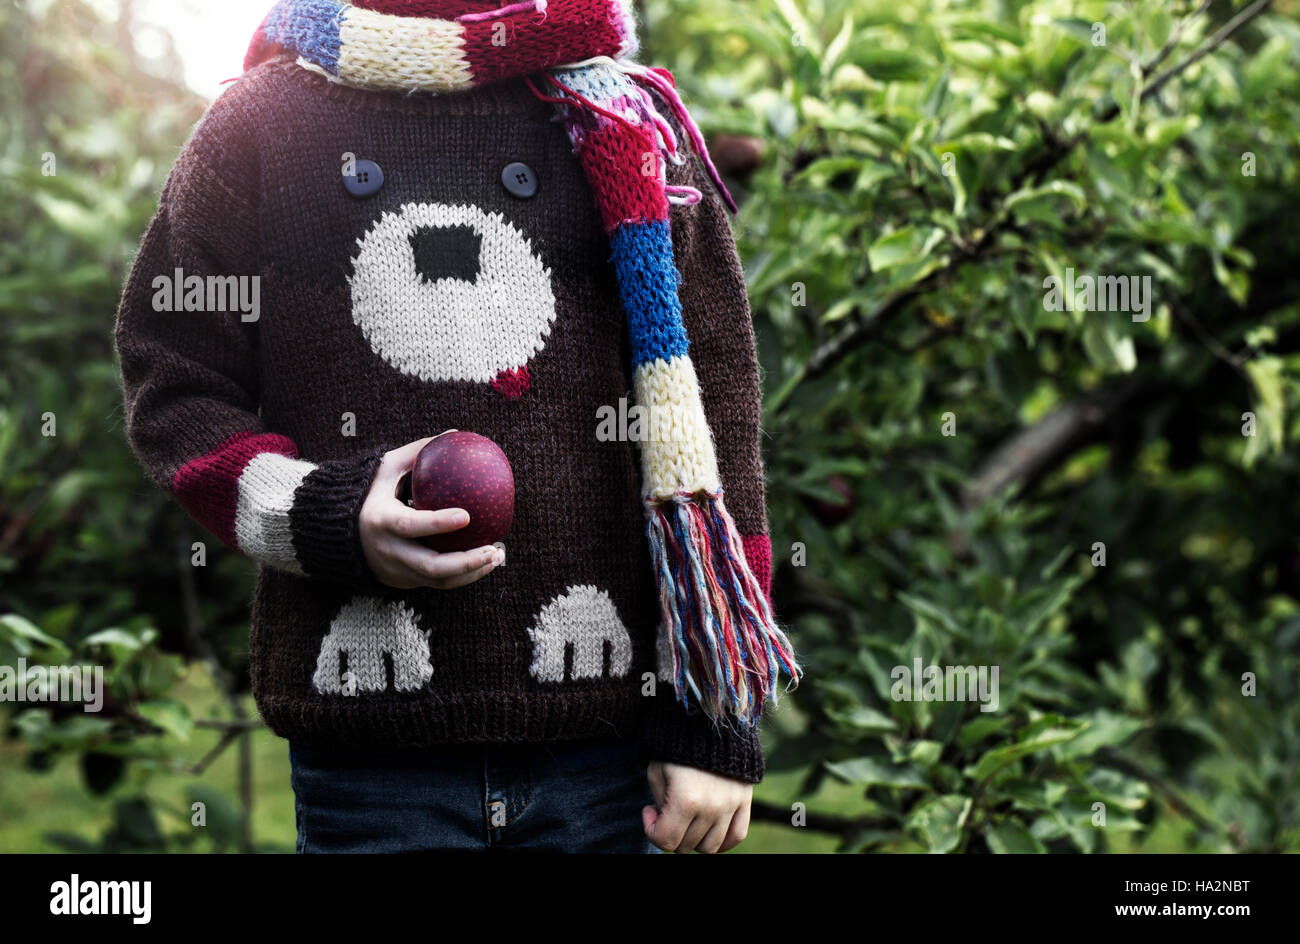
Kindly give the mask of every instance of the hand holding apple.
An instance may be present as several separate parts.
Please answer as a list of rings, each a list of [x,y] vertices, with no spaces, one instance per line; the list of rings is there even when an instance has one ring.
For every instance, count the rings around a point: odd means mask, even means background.
[[[474,549],[440,553],[421,543],[426,538],[460,531],[471,521],[465,508],[445,507],[438,510],[420,510],[409,507],[397,494],[422,449],[439,437],[431,437],[410,443],[385,454],[361,509],[358,522],[363,553],[373,575],[383,584],[399,589],[426,587],[448,590],[469,584],[483,577],[505,561],[504,551],[495,547],[470,545]]]
[[[475,433],[456,430],[447,432],[429,441],[418,454],[411,472],[411,494],[413,507],[419,510],[464,509],[469,515],[469,525],[457,530],[431,534],[424,543],[440,552],[461,551],[498,542],[508,534],[513,521],[515,490],[512,468],[503,451],[491,439]]]

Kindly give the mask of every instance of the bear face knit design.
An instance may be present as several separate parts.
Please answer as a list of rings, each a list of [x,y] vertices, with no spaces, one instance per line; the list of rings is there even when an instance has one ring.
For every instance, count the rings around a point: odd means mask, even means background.
[[[361,240],[350,278],[353,318],[372,348],[396,369],[426,381],[457,380],[487,382],[523,369],[544,344],[555,317],[555,300],[550,285],[551,273],[533,251],[527,239],[498,214],[488,214],[470,205],[412,204],[382,218]],[[421,267],[421,239],[427,242],[432,232],[468,247],[474,260],[453,277],[435,277],[455,247],[432,247],[432,259]],[[430,311],[444,312],[448,316],[433,320],[424,315]]]
[[[756,782],[763,772],[756,730],[715,725],[678,704],[670,684],[643,696],[646,675],[656,677],[657,592],[644,533],[637,442],[597,436],[601,412],[627,403],[636,381],[607,235],[565,130],[524,82],[507,81],[450,96],[379,93],[347,88],[302,68],[286,55],[250,70],[214,104],[180,153],[125,287],[116,327],[130,442],[146,471],[216,537],[260,562],[250,641],[251,678],[260,712],[273,731],[312,747],[427,750],[444,743],[535,741],[617,736],[639,739],[646,758],[686,764]],[[517,499],[506,564],[475,584],[452,591],[399,591],[379,585],[365,567],[356,516],[384,451],[450,427],[476,431],[501,444],[515,470]],[[669,183],[701,190],[698,204],[670,208],[682,311],[728,503],[756,576],[766,582],[769,556],[759,444],[758,370],[743,278],[722,202],[698,166],[670,165]],[[257,275],[261,280],[261,318],[246,323],[238,312],[156,311],[153,281],[179,269],[189,276]],[[483,309],[458,296],[495,264],[482,258],[499,242],[530,314],[500,321],[489,338],[477,334]],[[402,219],[380,254],[405,272],[386,313],[359,314],[363,247],[386,219]],[[381,164],[386,183],[374,197],[358,201],[342,185],[340,169],[346,153]],[[534,198],[519,201],[501,187],[501,167],[526,162],[543,182]],[[403,345],[457,337],[474,356],[443,362]],[[406,252],[435,254],[437,265],[416,265],[434,280],[410,281]],[[494,370],[508,362],[528,380],[507,392]],[[439,278],[467,283],[457,289],[428,290]],[[445,208],[421,221],[409,216],[415,207]],[[439,237],[420,242],[426,223]]]

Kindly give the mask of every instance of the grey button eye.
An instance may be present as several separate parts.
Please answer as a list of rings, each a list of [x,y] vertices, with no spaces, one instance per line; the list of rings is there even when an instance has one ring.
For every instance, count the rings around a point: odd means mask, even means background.
[[[354,196],[360,198],[368,197],[376,193],[382,187],[384,180],[383,172],[377,163],[369,160],[356,160],[352,169],[353,175],[343,175],[343,183],[348,192]]]
[[[536,175],[528,165],[520,162],[512,162],[503,169],[501,176],[502,183],[508,192],[517,197],[526,199],[531,197],[536,193],[538,185]]]

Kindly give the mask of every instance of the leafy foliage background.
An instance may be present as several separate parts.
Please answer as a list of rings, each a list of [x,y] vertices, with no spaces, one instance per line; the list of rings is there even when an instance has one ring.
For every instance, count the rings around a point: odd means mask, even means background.
[[[762,848],[789,848],[813,830],[844,851],[1099,852],[1147,848],[1229,851],[1296,850],[1300,577],[1295,486],[1300,317],[1297,151],[1300,124],[1298,4],[908,0],[648,0],[645,59],[670,66],[721,160],[723,135],[761,141],[762,160],[729,180],[744,203],[738,223],[765,375],[765,438],[779,614],[792,628],[808,679],[768,720],[770,776],[757,795]],[[73,2],[0,6],[0,615],[0,662],[87,660],[107,664],[114,699],[101,716],[9,706],[6,760],[38,768],[75,755],[87,788],[112,797],[116,812],[100,834],[54,837],[68,847],[253,849],[247,814],[204,782],[185,784],[183,799],[205,796],[219,828],[197,832],[145,786],[197,769],[188,758],[212,745],[211,722],[242,749],[249,566],[214,545],[206,569],[188,566],[197,527],[148,486],[125,448],[110,330],[119,287],[164,175],[203,104],[180,87],[175,60],[139,62],[113,24]],[[1066,272],[1152,277],[1152,316],[1045,310],[1043,280]],[[1001,704],[895,701],[890,671],[917,658],[934,665],[998,665]],[[195,666],[206,666],[222,695],[198,707],[184,687]],[[807,826],[791,827],[792,803],[806,806]],[[250,803],[252,774],[243,770],[239,802]],[[45,413],[55,414],[58,436],[40,435]],[[57,156],[58,174],[41,174],[44,153]]]

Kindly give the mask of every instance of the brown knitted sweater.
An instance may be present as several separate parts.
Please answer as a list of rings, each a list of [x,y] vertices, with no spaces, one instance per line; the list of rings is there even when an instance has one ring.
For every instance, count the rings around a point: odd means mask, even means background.
[[[339,86],[280,57],[246,73],[213,105],[179,155],[126,285],[116,326],[130,442],[148,474],[216,536],[261,564],[252,615],[251,660],[254,695],[265,721],[279,734],[310,747],[420,749],[453,742],[532,742],[599,737],[637,738],[646,758],[683,763],[757,783],[764,769],[756,733],[719,729],[679,705],[656,660],[657,608],[641,507],[636,443],[600,434],[599,412],[631,402],[629,355],[607,241],[585,179],[552,108],[515,80],[448,96],[370,92]],[[389,589],[373,579],[361,554],[356,515],[384,451],[453,427],[491,437],[510,458],[516,481],[516,515],[504,565],[477,583],[451,591]],[[759,442],[760,402],[753,334],[741,269],[719,195],[692,160],[669,168],[669,183],[691,184],[705,195],[697,205],[673,206],[671,224],[684,316],[727,497],[752,567],[766,587],[770,567]],[[382,187],[362,198],[345,189],[342,168],[349,155],[382,168]],[[538,183],[531,198],[506,191],[501,170],[515,161],[528,165]],[[257,308],[230,303],[247,276],[260,276]]]

